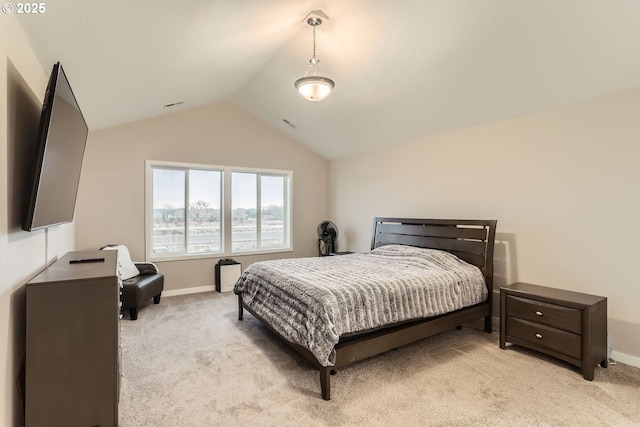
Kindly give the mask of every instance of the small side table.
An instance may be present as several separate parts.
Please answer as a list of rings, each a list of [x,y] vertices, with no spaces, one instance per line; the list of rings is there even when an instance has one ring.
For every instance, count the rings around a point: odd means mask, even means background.
[[[500,348],[505,350],[507,342],[535,350],[560,359],[580,368],[585,379],[593,381],[595,368],[599,363],[602,367],[607,368],[607,299],[603,297],[519,282],[500,288]]]

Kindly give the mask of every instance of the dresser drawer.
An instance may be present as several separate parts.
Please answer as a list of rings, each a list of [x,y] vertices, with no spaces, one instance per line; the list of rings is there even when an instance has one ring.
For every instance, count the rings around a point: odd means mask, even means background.
[[[581,335],[582,327],[582,314],[580,310],[546,303],[530,299],[508,295],[506,303],[506,315],[522,319],[576,333]]]
[[[507,317],[506,322],[506,332],[507,336],[527,342],[534,346],[543,347],[566,355],[577,359],[581,359],[582,348],[581,344],[582,340],[580,335],[532,322],[512,317]]]

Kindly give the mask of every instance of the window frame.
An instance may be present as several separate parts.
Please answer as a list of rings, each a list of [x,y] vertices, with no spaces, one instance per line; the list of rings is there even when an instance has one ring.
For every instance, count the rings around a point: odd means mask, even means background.
[[[293,223],[291,214],[293,202],[293,170],[282,170],[225,166],[151,160],[145,160],[145,257],[147,261],[155,262],[215,258],[221,258],[235,256],[267,254],[289,252],[293,252]],[[188,235],[185,235],[185,252],[161,254],[153,254],[153,227],[154,223],[153,208],[153,169],[171,169],[180,170],[186,172],[185,187],[185,233],[189,232],[187,216],[189,209],[189,170],[221,171],[221,236],[222,252],[188,253]],[[249,173],[256,174],[257,189],[256,206],[256,241],[257,249],[237,251],[232,250],[232,173]],[[261,176],[275,176],[284,178],[283,187],[283,222],[285,246],[271,249],[260,248],[261,240]]]

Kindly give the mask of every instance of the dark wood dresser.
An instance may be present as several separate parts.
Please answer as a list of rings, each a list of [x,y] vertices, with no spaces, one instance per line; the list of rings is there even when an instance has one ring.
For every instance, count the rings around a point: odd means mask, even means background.
[[[585,379],[593,380],[595,367],[599,364],[603,367],[607,368],[607,299],[603,297],[519,282],[500,288],[500,348],[505,349],[508,342],[538,351],[565,361],[580,368]]]
[[[25,427],[36,426],[117,426],[120,385],[121,352],[120,343],[120,290],[121,282],[117,273],[116,251],[80,251],[68,253],[26,284],[26,348]]]

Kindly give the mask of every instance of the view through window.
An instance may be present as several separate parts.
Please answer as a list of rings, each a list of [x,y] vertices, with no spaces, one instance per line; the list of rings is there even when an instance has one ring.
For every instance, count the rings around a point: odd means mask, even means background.
[[[290,249],[290,223],[289,218],[291,171],[239,170],[234,168],[214,167],[208,168],[159,162],[150,164],[151,182],[147,190],[147,197],[151,196],[150,207],[150,240],[148,244],[150,257],[158,259],[196,256],[200,255],[248,252],[265,252]],[[225,195],[225,181],[229,181],[228,191]],[[225,241],[225,235],[231,238]]]
[[[232,177],[232,251],[235,252],[260,249],[265,249],[285,247],[287,242],[287,234],[285,230],[285,203],[286,177],[245,172],[233,172]]]

